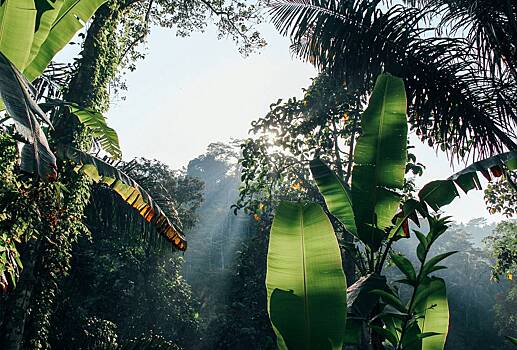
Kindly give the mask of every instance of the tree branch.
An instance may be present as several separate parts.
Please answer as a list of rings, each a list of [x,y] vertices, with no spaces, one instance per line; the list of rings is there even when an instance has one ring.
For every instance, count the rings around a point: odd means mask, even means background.
[[[212,5],[209,1],[205,0],[200,0],[212,13],[218,16],[223,17],[223,16],[227,18],[229,24],[247,43],[248,39],[247,36],[235,25],[230,16],[230,13],[226,11],[219,10]]]
[[[143,41],[149,32],[149,28],[150,14],[154,0],[150,0],[147,9],[145,16],[144,23],[145,26],[144,30],[141,35],[137,37],[134,41],[131,42],[124,52],[120,58],[120,61],[122,61],[128,53],[132,50],[134,46]],[[129,6],[141,0],[135,0],[131,2]]]

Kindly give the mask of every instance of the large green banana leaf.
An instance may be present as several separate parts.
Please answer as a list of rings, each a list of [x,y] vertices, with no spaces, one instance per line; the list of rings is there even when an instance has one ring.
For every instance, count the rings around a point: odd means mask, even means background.
[[[271,231],[268,254],[266,283],[268,295],[268,310],[273,328],[277,336],[278,349],[305,350],[341,350],[344,341],[346,322],[346,282],[337,240],[330,221],[320,206],[316,204],[303,204],[282,202],[277,209]]]
[[[354,154],[354,165],[352,175],[352,199],[358,233],[361,240],[375,250],[379,248],[381,242],[384,237],[384,229],[392,224],[392,220],[399,206],[401,197],[398,193],[403,187],[407,155],[407,136],[406,95],[403,80],[390,75],[384,74],[378,77],[368,106],[361,119],[362,134],[358,139]]]
[[[48,65],[56,54],[66,45],[91,17],[95,12],[107,0],[65,0],[58,14],[50,28],[47,37],[41,45],[37,53],[32,60],[27,65],[23,72],[27,78],[31,81],[40,75]]]
[[[422,350],[442,350],[444,349],[449,327],[449,310],[445,283],[443,279],[435,277],[431,277],[419,286],[419,291],[416,293],[424,293],[428,296],[415,305],[415,311],[423,317],[418,319],[418,325],[423,335],[430,335],[422,338]]]
[[[512,171],[515,159],[517,159],[517,151],[511,151],[484,159],[474,163],[462,170],[454,174],[445,180],[439,180],[433,181],[425,185],[420,191],[418,195],[421,202],[426,202],[432,209],[437,210],[446,205],[450,204],[459,194],[456,184],[466,193],[472,189],[481,189],[481,185],[477,173],[478,171],[484,173],[485,176],[490,177],[489,171],[498,172],[503,168],[507,167]]]
[[[51,28],[57,17],[65,1],[66,0],[36,0],[37,15],[34,27],[34,36],[30,50],[30,53],[27,62],[27,64],[31,62],[40,50],[41,46],[47,38]]]
[[[19,70],[23,70],[27,63],[34,37],[35,24],[37,12],[34,0],[5,0],[0,8],[0,50]]]
[[[70,160],[78,165],[76,170],[90,177],[94,182],[103,184],[110,187],[124,201],[134,208],[146,221],[154,224],[158,232],[180,250],[186,250],[187,243],[180,229],[175,225],[171,221],[164,212],[148,193],[134,180],[129,176],[112,165],[107,163],[101,159],[68,146],[60,145],[57,153],[60,158],[66,160]]]
[[[319,159],[315,159],[310,162],[310,167],[312,174],[320,192],[323,196],[330,212],[345,226],[346,230],[355,236],[357,236],[357,231],[349,187],[341,181],[336,175],[324,162]]]

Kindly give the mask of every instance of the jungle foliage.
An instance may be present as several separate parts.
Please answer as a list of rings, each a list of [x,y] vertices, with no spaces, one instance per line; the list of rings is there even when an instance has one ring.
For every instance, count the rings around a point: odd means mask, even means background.
[[[0,5],[0,287],[0,347],[7,350],[76,348],[81,349],[325,349],[358,348],[427,350],[472,348],[501,349],[516,343],[515,221],[501,222],[483,242],[468,236],[484,224],[453,225],[448,218],[434,213],[454,200],[460,193],[482,188],[477,173],[491,181],[484,194],[488,209],[512,217],[516,212],[516,71],[517,8],[511,1],[456,1],[219,0],[1,0]],[[154,27],[171,28],[181,37],[214,25],[220,38],[231,38],[245,57],[266,44],[257,29],[264,17],[263,7],[282,34],[291,36],[293,53],[322,70],[302,97],[273,103],[268,114],[251,125],[254,136],[241,142],[241,152],[232,145],[216,143],[182,170],[173,170],[157,160],[138,159],[125,163],[117,134],[104,117],[114,96],[123,94],[125,73],[136,69],[136,62],[146,56],[143,46]],[[433,181],[417,191],[412,179],[425,171],[407,143],[408,126],[430,145],[466,161],[470,155],[477,162],[446,179]],[[53,62],[54,56],[73,40],[79,42],[81,53],[70,63]],[[187,249],[185,231],[189,236],[189,251],[182,257],[176,250]]]
[[[355,254],[352,259],[363,277],[349,288],[348,312],[350,320],[344,333],[344,326],[338,327],[334,333],[324,320],[329,320],[329,312],[321,305],[338,301],[339,297],[329,292],[344,290],[337,283],[346,283],[344,278],[331,278],[333,271],[342,271],[339,252],[336,266],[325,260],[333,261],[338,244],[329,220],[327,226],[331,233],[325,238],[313,239],[310,234],[320,221],[311,208],[317,204],[298,204],[299,209],[286,210],[293,204],[281,204],[276,213],[272,228],[268,258],[268,276],[282,276],[268,281],[268,311],[276,333],[278,348],[341,348],[344,343],[364,346],[365,342],[376,348],[406,349],[416,347],[424,349],[444,348],[447,334],[449,314],[444,280],[430,275],[444,267],[436,264],[456,252],[447,252],[428,259],[428,253],[432,245],[447,229],[447,220],[430,214],[430,209],[436,210],[450,203],[458,195],[456,184],[465,191],[480,187],[476,171],[487,173],[490,168],[496,176],[513,169],[514,152],[479,161],[445,180],[434,181],[424,186],[418,194],[418,200],[410,199],[401,204],[403,183],[406,166],[406,99],[404,85],[400,79],[385,75],[378,78],[368,106],[361,118],[362,132],[355,147],[351,186],[338,177],[319,158],[310,162],[311,171],[331,215],[363,244],[364,248],[352,245]],[[419,226],[418,213],[430,223],[428,234],[415,230],[419,243],[416,252],[421,267],[417,270],[407,258],[390,252],[394,241],[410,236],[409,219]],[[406,305],[402,302],[395,288],[389,287],[381,274],[387,255],[406,277],[396,282],[411,286],[413,290]],[[318,286],[329,284],[324,293],[309,292]],[[313,246],[324,243],[333,248],[311,250]],[[295,341],[303,333],[309,338],[297,345]],[[362,339],[366,325],[370,330],[370,338]],[[329,278],[329,282],[316,283],[322,278]],[[293,249],[299,243],[301,249]],[[344,312],[335,314],[344,316]],[[318,232],[325,232],[322,227]]]
[[[55,311],[60,305],[60,295],[71,271],[75,244],[90,233],[85,221],[87,207],[91,202],[92,189],[111,189],[139,215],[125,215],[132,225],[143,220],[153,223],[156,229],[149,232],[163,236],[179,249],[186,249],[186,244],[176,212],[162,208],[139,181],[131,178],[120,167],[121,152],[116,133],[108,127],[102,114],[110,107],[110,87],[124,87],[120,79],[126,69],[134,69],[135,60],[144,56],[138,47],[145,39],[152,24],[176,28],[178,35],[186,35],[195,30],[202,30],[209,23],[215,23],[221,36],[230,36],[237,42],[244,55],[265,44],[253,26],[261,20],[256,6],[237,1],[191,1],[59,0],[55,1],[7,0],[0,3],[0,94],[6,117],[2,119],[2,141],[6,149],[2,185],[2,249],[5,253],[0,273],[2,290],[7,293],[2,301],[1,344],[4,349],[37,348],[50,348]],[[76,35],[81,43],[81,55],[70,64],[51,63],[52,58]],[[180,265],[170,267],[172,275],[179,271]],[[19,158],[16,151],[18,144],[22,145]],[[146,235],[146,241],[155,241]],[[94,186],[93,182],[99,182],[101,186]],[[86,23],[86,29],[78,34]]]
[[[468,155],[478,158],[516,149],[516,125],[515,82],[517,78],[515,47],[517,32],[515,22],[517,6],[514,2],[485,0],[467,1],[403,1],[399,2],[358,0],[350,1],[324,0],[274,0],[271,5],[272,20],[281,33],[291,38],[293,52],[299,57],[336,76],[350,88],[361,86],[371,88],[375,78],[382,72],[388,72],[402,78],[407,86],[408,96],[408,121],[422,139],[446,151],[452,156],[462,158]]]

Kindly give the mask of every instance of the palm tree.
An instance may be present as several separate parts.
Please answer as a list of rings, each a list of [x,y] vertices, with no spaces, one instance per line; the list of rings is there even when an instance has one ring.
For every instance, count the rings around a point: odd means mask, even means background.
[[[326,70],[342,79],[346,86],[361,84],[370,87],[374,77],[384,71],[403,78],[407,87],[409,122],[418,135],[432,146],[439,146],[450,154],[462,158],[467,155],[478,158],[499,153],[506,149],[516,150],[517,101],[515,65],[517,64],[515,43],[517,30],[513,23],[517,8],[511,1],[423,0],[396,2],[377,0],[274,0],[270,6],[271,19],[281,33],[291,38],[293,52],[302,59],[309,61],[322,70]]]

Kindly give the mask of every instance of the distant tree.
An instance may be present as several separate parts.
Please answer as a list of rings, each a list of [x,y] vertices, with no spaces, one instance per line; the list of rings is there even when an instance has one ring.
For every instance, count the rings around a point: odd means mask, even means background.
[[[204,327],[202,339],[196,344],[194,348],[213,349],[216,345],[216,337],[210,335],[217,333],[220,329],[225,327],[223,316],[229,304],[229,297],[236,287],[232,285],[232,277],[236,272],[235,265],[240,253],[239,249],[242,243],[249,240],[252,228],[250,218],[242,213],[234,215],[231,205],[237,200],[240,181],[240,171],[238,165],[239,152],[235,144],[213,143],[207,147],[207,151],[189,162],[186,173],[190,176],[204,183],[203,202],[199,210],[199,222],[189,230],[189,243],[191,247],[185,254],[186,262],[183,269],[184,276],[191,285],[195,296],[201,303],[200,314]]]
[[[491,235],[486,240],[490,253],[495,260],[495,263],[492,268],[492,273],[494,278],[499,281],[501,276],[509,281],[500,283],[509,284],[509,289],[507,293],[502,294],[497,297],[497,302],[495,306],[496,322],[500,335],[517,337],[517,316],[514,311],[517,307],[517,285],[513,276],[517,273],[517,222],[513,221],[504,221],[499,223]]]
[[[492,256],[496,261],[493,267],[493,277],[498,281],[500,276],[506,277],[509,279],[513,279],[513,275],[517,273],[517,221],[503,221],[497,225],[495,229],[490,236],[486,238],[485,242],[487,243],[490,252]]]
[[[236,247],[238,255],[232,268],[226,300],[224,307],[220,309],[218,314],[208,326],[202,341],[202,349],[211,350],[238,350],[248,348],[259,350],[271,350],[276,349],[275,338],[267,312],[267,293],[264,287],[266,274],[266,260],[268,243],[267,234],[261,230],[268,229],[256,224],[252,228],[251,235],[244,241]]]
[[[517,174],[514,172],[508,172],[505,176],[498,180],[489,183],[485,191],[484,197],[487,208],[491,214],[500,213],[509,218],[517,215]]]

